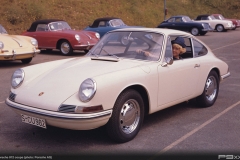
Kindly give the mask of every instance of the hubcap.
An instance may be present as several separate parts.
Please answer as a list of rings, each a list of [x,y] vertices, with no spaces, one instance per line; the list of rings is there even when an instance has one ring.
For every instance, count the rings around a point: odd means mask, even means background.
[[[219,31],[219,32],[223,31],[223,26],[219,25],[218,27],[217,25],[217,31]]]
[[[212,76],[208,78],[206,83],[205,86],[205,92],[206,98],[210,101],[214,100],[215,96],[216,98],[217,88],[217,83],[215,77]]]
[[[121,129],[124,133],[129,134],[133,132],[137,127],[139,123],[140,117],[140,109],[139,105],[137,101],[133,99],[129,99],[131,100],[126,101],[122,107],[120,114],[119,122],[120,124]]]
[[[198,35],[198,29],[197,28],[193,28],[191,32],[193,35]]]
[[[63,42],[61,45],[61,49],[62,53],[67,54],[68,54],[70,50],[70,46],[67,42]]]

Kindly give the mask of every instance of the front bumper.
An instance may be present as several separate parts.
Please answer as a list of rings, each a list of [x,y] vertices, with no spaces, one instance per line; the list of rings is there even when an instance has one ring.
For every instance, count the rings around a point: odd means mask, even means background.
[[[5,102],[8,106],[10,106],[13,110],[19,114],[23,114],[31,116],[38,118],[45,119],[47,125],[63,128],[77,130],[87,130],[97,128],[106,124],[111,116],[112,110],[106,110],[101,112],[93,113],[78,114],[74,113],[74,114],[67,113],[63,113],[45,110],[40,109],[28,106],[14,102],[7,98]]]
[[[17,53],[13,51],[11,52],[5,50],[5,52],[4,53],[0,53],[0,60],[19,60],[29,58],[35,57],[36,55],[36,54],[40,53],[40,50],[35,50],[32,52],[33,51],[27,52],[20,53],[20,52]]]
[[[223,75],[221,75],[221,78],[222,80],[230,76],[230,72],[227,73]]]

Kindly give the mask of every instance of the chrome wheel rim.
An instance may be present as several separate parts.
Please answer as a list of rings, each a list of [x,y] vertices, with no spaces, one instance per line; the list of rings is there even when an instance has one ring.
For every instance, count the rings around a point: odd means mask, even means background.
[[[63,42],[61,45],[61,52],[64,54],[68,54],[70,50],[70,46],[67,42]]]
[[[119,121],[121,129],[124,133],[129,134],[133,132],[137,127],[139,125],[140,119],[140,108],[139,104],[136,100],[132,99],[131,99],[127,101],[123,104],[120,114]]]
[[[216,77],[211,76],[209,77],[208,78],[205,85],[205,94],[208,101],[213,101],[216,96],[217,92],[217,82],[215,78]]]
[[[221,32],[222,30],[223,32],[223,27],[224,26],[221,25],[217,26],[217,31]]]
[[[191,32],[194,36],[198,35],[199,32],[197,28],[193,28],[191,31]]]

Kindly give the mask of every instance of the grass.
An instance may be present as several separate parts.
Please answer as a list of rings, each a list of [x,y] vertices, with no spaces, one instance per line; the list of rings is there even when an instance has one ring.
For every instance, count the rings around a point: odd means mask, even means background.
[[[92,23],[94,19],[107,16],[112,16],[121,18],[127,25],[136,26],[155,27],[164,20],[164,16],[163,12],[164,8],[164,0],[63,0],[13,0],[1,0],[0,11],[0,24],[2,24],[10,34],[20,34],[27,29],[28,29],[33,21],[41,19],[47,19],[51,18],[62,19],[68,22],[73,29],[83,29]],[[240,8],[240,0],[166,0],[166,6],[168,9],[168,14],[166,18],[175,15],[187,15],[193,19],[200,14],[205,14],[220,13],[227,17],[240,19],[240,13],[238,12]]]

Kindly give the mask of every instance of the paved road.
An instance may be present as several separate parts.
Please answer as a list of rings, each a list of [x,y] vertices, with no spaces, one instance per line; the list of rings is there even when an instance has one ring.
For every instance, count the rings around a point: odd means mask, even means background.
[[[225,155],[235,156],[235,160],[240,154],[240,116],[240,29],[221,33],[214,32],[208,33],[204,36],[197,37],[207,44],[214,52],[216,56],[228,63],[231,73],[230,77],[220,84],[220,89],[219,96],[216,102],[212,107],[203,109],[195,107],[194,102],[180,104],[153,114],[145,118],[143,126],[135,139],[129,142],[122,144],[116,144],[109,140],[105,133],[104,128],[87,131],[76,131],[56,128],[49,126],[47,130],[22,123],[20,117],[15,114],[4,102],[9,93],[11,75],[15,69],[25,66],[19,62],[0,62],[0,155],[18,154],[31,155],[52,155],[59,154],[80,155],[101,154],[108,155],[122,154],[126,155],[130,154],[141,155],[145,155],[143,159],[158,159],[158,155],[175,155],[194,154],[204,155],[210,153],[214,159],[218,159],[219,154],[223,155],[222,160]],[[70,58],[59,55],[61,54],[57,50],[50,53],[41,53],[32,61],[30,65],[59,59]],[[78,52],[72,56],[83,56],[84,53]]]

